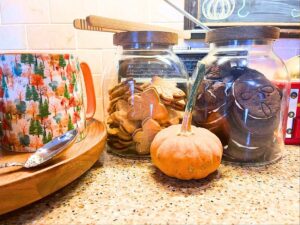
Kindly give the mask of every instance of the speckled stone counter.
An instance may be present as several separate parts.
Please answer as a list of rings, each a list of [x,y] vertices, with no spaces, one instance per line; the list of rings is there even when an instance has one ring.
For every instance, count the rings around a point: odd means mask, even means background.
[[[245,168],[226,165],[221,165],[218,171],[205,180],[195,181],[181,181],[167,177],[153,167],[150,162],[121,159],[110,155],[104,154],[102,159],[89,171],[80,178],[61,190],[44,199],[16,211],[0,217],[0,224],[143,224],[266,224],[299,224],[299,165],[300,157],[299,146],[288,147],[283,159],[275,164],[259,168]]]

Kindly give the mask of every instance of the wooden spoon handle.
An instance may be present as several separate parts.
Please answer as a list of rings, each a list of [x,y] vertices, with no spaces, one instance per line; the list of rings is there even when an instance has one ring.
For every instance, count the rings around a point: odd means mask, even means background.
[[[109,18],[98,16],[91,15],[85,18],[88,24],[89,25],[95,27],[100,27],[103,29],[119,30],[124,31],[161,31],[177,33],[180,38],[189,39],[190,39],[190,33],[174,29],[159,26],[140,23]]]
[[[74,28],[81,30],[99,31],[104,32],[110,32],[115,33],[122,32],[121,30],[117,30],[102,28],[97,26],[93,26],[89,25],[85,19],[75,19],[74,18],[73,23]]]

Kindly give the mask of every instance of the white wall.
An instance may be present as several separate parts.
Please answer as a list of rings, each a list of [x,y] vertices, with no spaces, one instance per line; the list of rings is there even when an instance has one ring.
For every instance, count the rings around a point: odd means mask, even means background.
[[[133,21],[147,23],[181,29],[183,28],[183,17],[162,0],[0,0],[0,49],[2,52],[8,50],[66,50],[70,52],[76,52],[82,60],[86,61],[91,67],[96,91],[97,103],[97,111],[95,117],[101,119],[103,114],[102,103],[102,90],[101,81],[105,73],[106,75],[105,80],[112,78],[109,74],[106,74],[107,70],[112,64],[115,51],[112,41],[112,33],[106,33],[75,30],[72,25],[73,18],[84,18],[88,15],[92,14]],[[174,0],[172,1],[183,8],[184,0]]]
[[[75,30],[72,25],[73,18],[84,18],[88,15],[93,14],[121,19],[147,23],[181,29],[183,28],[183,17],[166,3],[162,0],[0,0],[0,51],[13,50],[66,50],[70,52],[76,52],[82,60],[88,62],[92,69],[97,99],[97,107],[96,118],[101,119],[103,114],[102,104],[102,90],[101,81],[104,77],[106,83],[113,79],[112,75],[106,73],[113,63],[115,48],[112,43],[112,33],[106,33]],[[276,51],[284,60],[300,53],[300,40],[281,40],[276,42],[275,47]],[[184,4],[184,0],[171,0],[183,9]]]

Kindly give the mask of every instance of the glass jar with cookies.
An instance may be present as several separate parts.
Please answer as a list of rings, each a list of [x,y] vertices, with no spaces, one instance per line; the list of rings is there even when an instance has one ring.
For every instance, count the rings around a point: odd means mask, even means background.
[[[275,39],[279,38],[280,30],[274,27],[255,26],[248,26],[246,27],[236,27],[224,28],[213,30],[207,33],[206,37],[206,41],[210,43],[210,53],[198,64],[198,68],[204,64],[205,68],[204,78],[198,88],[198,93],[196,97],[192,121],[193,125],[203,127],[208,129],[217,135],[221,140],[224,148],[223,159],[228,162],[246,165],[265,165],[276,161],[281,158],[284,147],[283,139],[284,125],[283,116],[286,112],[288,102],[287,97],[290,89],[288,74],[278,76],[278,71],[284,68],[284,63],[273,52],[272,45]],[[197,75],[197,68],[194,74]]]
[[[104,96],[108,95],[109,101],[104,103],[104,107],[107,113],[106,117],[108,136],[108,152],[124,157],[135,158],[148,158],[151,143],[157,133],[161,130],[171,125],[180,123],[184,112],[186,101],[188,85],[188,75],[183,64],[179,59],[172,51],[172,46],[177,44],[178,38],[177,34],[168,32],[148,31],[140,31],[138,32],[124,32],[114,34],[114,45],[118,45],[117,68],[116,73],[117,81],[113,84],[105,84],[103,88]]]

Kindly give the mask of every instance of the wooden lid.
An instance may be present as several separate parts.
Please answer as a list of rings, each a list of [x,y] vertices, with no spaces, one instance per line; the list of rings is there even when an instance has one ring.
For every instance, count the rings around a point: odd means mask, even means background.
[[[125,46],[135,44],[144,44],[149,43],[167,45],[174,45],[178,43],[178,34],[170,32],[154,31],[135,31],[133,32],[125,32],[115,33],[113,37],[113,43],[114,45],[118,45]]]
[[[221,28],[210,31],[206,34],[205,41],[210,43],[227,41],[231,40],[235,40],[256,39],[278,39],[280,34],[280,29],[276,27],[268,26],[241,26],[237,27],[233,27]]]

